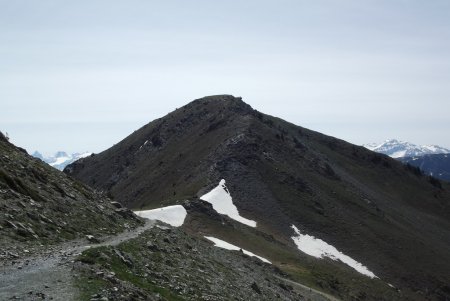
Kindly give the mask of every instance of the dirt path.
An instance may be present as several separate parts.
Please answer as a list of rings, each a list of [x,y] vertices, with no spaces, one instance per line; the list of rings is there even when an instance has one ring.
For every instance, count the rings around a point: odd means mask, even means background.
[[[73,273],[72,268],[74,260],[80,253],[89,248],[103,246],[114,246],[138,236],[146,230],[155,226],[156,221],[151,220],[147,220],[145,225],[130,231],[123,232],[115,236],[107,237],[100,243],[92,244],[88,243],[87,240],[78,240],[72,241],[59,245],[50,247],[41,254],[19,259],[0,267],[0,300],[59,300],[66,301],[75,300],[78,293],[76,288],[73,285]],[[288,279],[277,277],[280,280],[290,285],[309,300],[314,301],[339,301],[336,298]]]
[[[75,258],[84,250],[88,248],[102,246],[113,246],[125,241],[136,237],[146,230],[154,226],[156,222],[148,220],[144,226],[109,237],[97,244],[90,244],[85,240],[78,240],[51,247],[44,253],[17,260],[0,267],[0,300],[73,300],[77,294],[76,290],[73,286],[72,269],[72,264]]]
[[[318,301],[339,301],[341,300],[337,298],[322,292],[301,284],[297,282],[281,277],[277,276],[274,276],[277,278],[292,286],[296,290],[308,299],[305,300]]]

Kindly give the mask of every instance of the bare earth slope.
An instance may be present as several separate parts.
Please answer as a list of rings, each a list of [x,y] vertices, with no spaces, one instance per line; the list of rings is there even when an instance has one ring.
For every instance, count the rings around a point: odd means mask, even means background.
[[[336,273],[335,267],[323,268],[319,276],[314,270],[314,264],[322,265],[324,260],[315,261],[306,255],[295,260],[290,257],[296,249],[290,237],[295,234],[290,226],[294,224],[304,233],[318,237],[365,265],[381,279],[398,288],[411,299],[450,299],[450,202],[449,185],[417,174],[406,166],[388,157],[255,111],[240,99],[226,94],[199,99],[143,127],[109,149],[97,155],[80,160],[66,168],[65,172],[91,186],[108,192],[123,204],[133,209],[152,208],[178,203],[186,199],[196,199],[218,184],[221,179],[226,179],[227,187],[242,217],[258,222],[255,231],[231,222],[228,231],[204,212],[191,213],[185,226],[188,230],[213,234],[235,242],[240,241],[242,247],[252,248],[248,240],[240,239],[243,233],[259,242],[252,247],[301,279],[308,280],[345,299],[352,299],[355,293],[362,299],[378,299],[381,293],[375,281],[352,284],[351,272]],[[282,256],[275,249],[278,244],[291,255]],[[288,257],[293,259],[283,266]]]

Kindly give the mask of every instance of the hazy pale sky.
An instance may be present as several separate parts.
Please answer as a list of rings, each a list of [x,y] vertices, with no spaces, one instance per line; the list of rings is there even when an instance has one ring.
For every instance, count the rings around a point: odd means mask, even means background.
[[[220,1],[80,0],[74,1],[50,0],[0,0],[0,130],[8,132],[14,142],[31,152],[35,149],[48,154],[57,150],[101,152],[143,125],[197,98],[213,94],[231,94],[238,96],[259,111],[282,118],[299,125],[358,144],[396,138],[420,144],[437,144],[450,147],[450,1],[396,0],[327,0]]]

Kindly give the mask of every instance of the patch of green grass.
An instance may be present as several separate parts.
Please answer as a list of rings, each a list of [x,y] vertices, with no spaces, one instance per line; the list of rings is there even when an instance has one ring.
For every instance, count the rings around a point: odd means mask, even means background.
[[[95,278],[89,277],[86,275],[82,275],[75,280],[75,287],[78,289],[79,295],[77,296],[77,300],[90,300],[92,295],[98,293],[104,289],[110,286],[110,284],[106,281],[100,278]]]
[[[89,264],[98,264],[107,269],[115,273],[116,277],[146,291],[160,294],[165,300],[172,301],[181,301],[185,299],[166,288],[155,285],[151,283],[149,278],[143,276],[143,272],[141,268],[144,264],[141,262],[134,262],[133,266],[131,267],[121,260],[119,256],[113,251],[111,247],[99,247],[84,251],[78,258],[79,261]],[[128,242],[120,245],[120,251],[129,255],[134,258],[140,258],[137,253],[139,250],[139,246],[132,242]]]

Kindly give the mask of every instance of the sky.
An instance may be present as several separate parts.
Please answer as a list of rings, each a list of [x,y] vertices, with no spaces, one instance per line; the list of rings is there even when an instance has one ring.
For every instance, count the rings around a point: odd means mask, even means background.
[[[450,148],[450,1],[394,0],[276,0],[181,1],[121,0],[54,0],[0,0],[0,130],[8,133],[13,142],[31,152],[35,150],[48,154],[61,150],[72,152],[92,151],[97,153],[108,148],[147,123],[203,96],[221,94],[240,96],[255,109],[305,127],[358,144],[381,141],[394,138],[420,144],[435,144]]]

